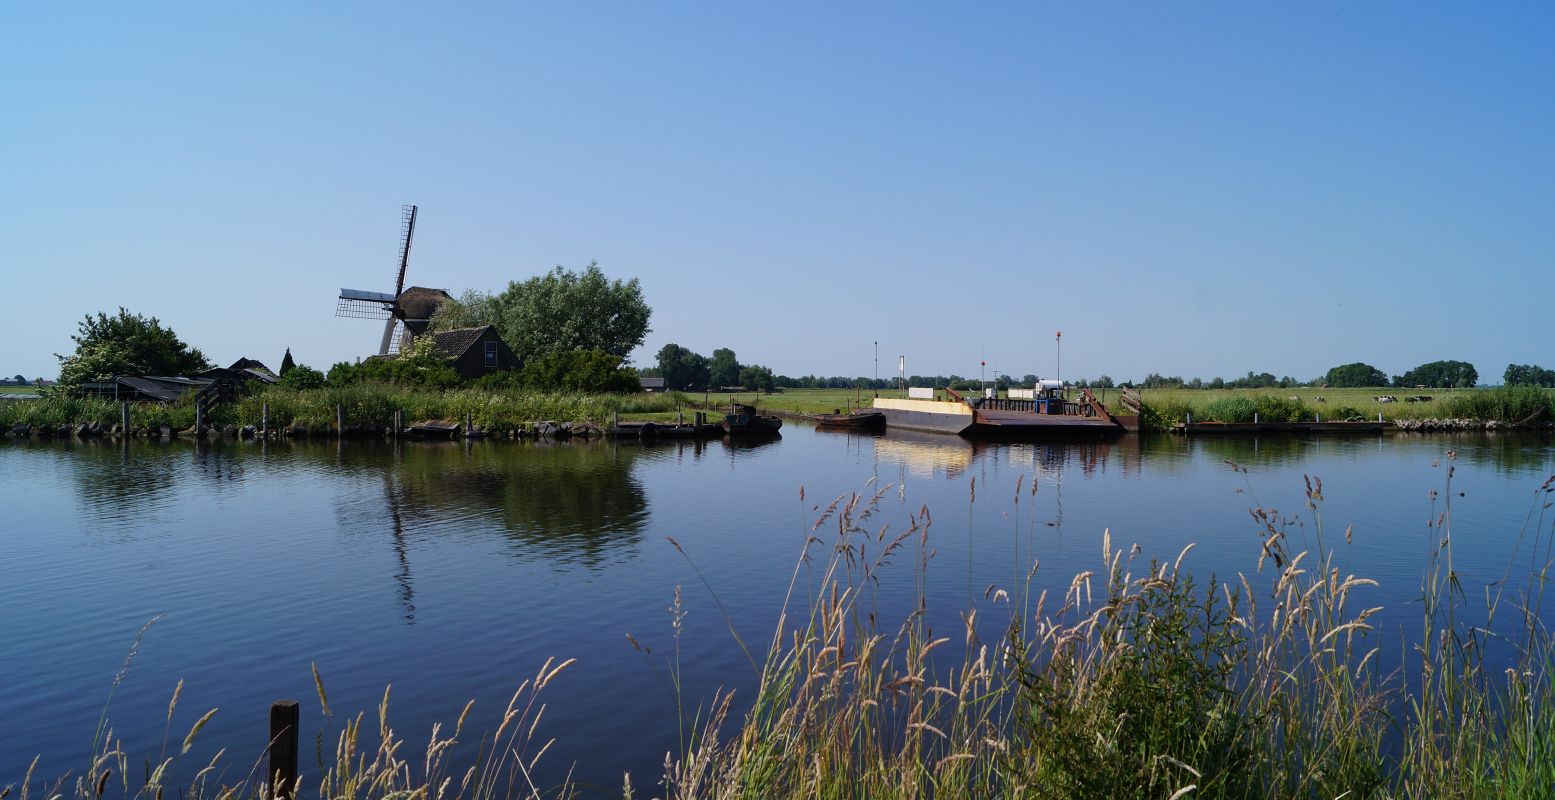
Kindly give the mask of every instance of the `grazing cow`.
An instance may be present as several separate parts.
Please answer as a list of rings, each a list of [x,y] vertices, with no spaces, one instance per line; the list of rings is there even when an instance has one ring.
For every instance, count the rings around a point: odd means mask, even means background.
[[[1294,395],[1290,395],[1288,399],[1291,401],[1298,401],[1301,399],[1300,396]]]
[[[1434,399],[1432,396],[1420,395],[1415,396],[1410,396],[1405,398],[1406,402],[1412,403],[1423,402],[1428,402]]]
[[[1322,403],[1326,402],[1326,398],[1323,396],[1314,396],[1313,401],[1317,403]]]
[[[1388,403],[1397,402],[1397,398],[1395,396],[1387,395],[1382,396],[1374,396],[1374,401],[1378,403]]]

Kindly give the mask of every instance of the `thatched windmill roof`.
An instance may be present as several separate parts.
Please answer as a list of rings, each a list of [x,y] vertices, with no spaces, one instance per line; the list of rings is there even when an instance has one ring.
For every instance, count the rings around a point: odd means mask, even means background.
[[[433,314],[439,306],[453,299],[445,290],[414,286],[401,292],[395,302],[394,313],[412,333],[417,335],[424,333]]]

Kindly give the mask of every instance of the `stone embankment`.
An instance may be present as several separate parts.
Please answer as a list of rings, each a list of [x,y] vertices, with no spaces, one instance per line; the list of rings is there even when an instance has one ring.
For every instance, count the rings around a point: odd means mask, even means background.
[[[1555,429],[1555,423],[1547,422],[1533,422],[1518,425],[1496,420],[1482,420],[1459,418],[1449,418],[1439,419],[1400,419],[1391,421],[1395,428],[1400,431],[1427,432],[1465,431],[1528,430],[1532,429],[1545,430]]]

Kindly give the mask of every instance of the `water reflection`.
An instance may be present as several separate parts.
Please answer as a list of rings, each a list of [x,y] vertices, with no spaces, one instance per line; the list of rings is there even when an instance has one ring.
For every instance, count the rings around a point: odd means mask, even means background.
[[[172,504],[176,480],[183,469],[176,459],[167,457],[167,451],[177,445],[155,442],[143,444],[100,440],[68,440],[62,445],[36,445],[41,448],[62,448],[69,457],[61,459],[71,474],[73,487],[84,516],[93,524],[89,527],[95,534],[113,542],[133,541],[159,528],[145,524],[161,521],[163,509]]]
[[[391,469],[378,465],[378,520],[394,539],[396,552],[405,568],[401,580],[407,607],[413,595],[406,558],[407,544],[419,538],[498,530],[511,541],[514,556],[598,567],[616,550],[636,544],[648,517],[647,495],[632,468],[645,450],[604,444],[447,444],[401,446],[393,451]],[[342,526],[361,527],[362,499],[343,497],[339,506]]]

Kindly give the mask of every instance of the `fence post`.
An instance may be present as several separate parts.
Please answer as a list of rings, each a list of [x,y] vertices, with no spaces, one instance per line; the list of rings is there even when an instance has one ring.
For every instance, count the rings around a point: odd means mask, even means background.
[[[270,711],[270,753],[268,782],[273,781],[270,797],[281,798],[296,793],[299,742],[298,729],[300,715],[298,702],[294,700],[280,700],[272,704]]]
[[[124,438],[128,439],[130,436],[130,410],[128,401],[121,401],[121,427]]]

